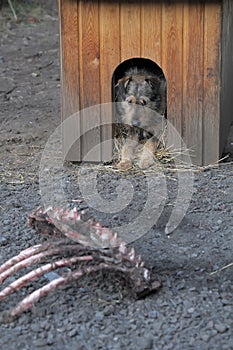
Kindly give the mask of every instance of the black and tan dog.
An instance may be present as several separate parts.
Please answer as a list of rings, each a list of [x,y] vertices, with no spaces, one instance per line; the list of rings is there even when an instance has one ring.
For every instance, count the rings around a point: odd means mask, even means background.
[[[132,167],[132,163],[135,156],[135,152],[139,142],[143,141],[145,142],[138,164],[140,168],[145,169],[154,164],[154,153],[155,153],[166,123],[164,116],[166,112],[166,83],[165,79],[160,77],[145,69],[132,68],[126,72],[124,77],[118,80],[116,87],[116,96],[117,106],[117,121],[123,124],[127,131],[127,137],[124,145],[121,151],[121,160],[118,165],[119,170],[125,171]]]

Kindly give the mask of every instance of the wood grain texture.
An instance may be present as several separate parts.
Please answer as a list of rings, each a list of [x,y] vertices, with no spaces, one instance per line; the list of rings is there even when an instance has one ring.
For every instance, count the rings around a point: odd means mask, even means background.
[[[203,95],[204,91],[203,86],[203,77],[204,73],[203,68],[204,38],[204,5],[198,1],[194,1],[190,2],[184,3],[183,43],[183,106],[182,133],[183,139],[190,151],[190,155],[192,156],[192,161],[196,164],[202,164],[202,146],[203,132],[202,128],[203,114]]]
[[[101,98],[101,103],[110,102],[112,99],[112,95],[110,83],[109,79],[113,76],[114,71],[120,62],[120,38],[119,34],[120,8],[119,4],[114,3],[110,2],[102,2],[100,5],[100,53],[101,51],[100,60],[100,74],[101,84],[100,88]]]
[[[230,124],[233,123],[232,102],[233,80],[232,57],[233,59],[233,42],[232,38],[233,28],[233,4],[232,0],[224,0],[223,3],[222,31],[222,61],[221,68],[222,66],[221,99],[221,109],[220,132],[220,143],[219,147],[220,155],[221,156],[228,136]]]
[[[162,5],[160,2],[156,3],[153,1],[142,1],[141,6],[141,57],[148,58],[152,60],[161,67],[162,63]]]
[[[79,25],[78,29],[79,37],[79,52],[80,50],[79,65],[80,79],[79,83],[80,87],[80,108],[83,109],[100,103],[100,59],[99,26],[99,9],[98,2],[93,0],[89,0],[87,1],[79,1],[78,11],[79,17]],[[87,161],[101,161],[101,139],[100,122],[100,112],[96,107],[95,112],[95,117],[93,120],[92,115],[85,114],[86,118],[82,113],[81,124],[81,129],[84,131],[93,128],[93,131],[88,133],[87,135],[83,135],[81,141],[82,151],[81,157]],[[87,157],[87,152],[95,147],[94,153]]]
[[[178,133],[182,136],[183,91],[182,87],[183,81],[183,74],[182,70],[183,60],[183,2],[178,2],[164,1],[162,7],[162,68],[165,74],[167,81],[167,113],[169,122],[174,126]],[[176,137],[168,130],[168,134],[169,144],[175,148],[180,148],[181,146]]]
[[[208,164],[218,160],[219,156],[219,144],[220,110],[220,81],[221,71],[220,66],[221,58],[221,2],[216,1],[213,3],[211,2],[205,3],[204,26],[204,81],[203,85],[204,87],[203,116],[203,163]]]
[[[59,15],[60,35],[61,69],[61,88],[62,92],[61,96],[62,108],[62,119],[63,121],[74,113],[78,111],[80,107],[79,94],[79,71],[78,67],[79,57],[79,42],[77,32],[78,25],[77,2],[70,0],[58,0]],[[67,154],[67,159],[74,160],[80,159],[81,154],[80,147],[80,140],[76,142],[74,146],[70,150],[70,139],[77,139],[80,132],[80,124],[77,118],[74,123],[73,127],[70,127],[70,123],[67,123],[63,128],[63,142],[64,154]]]
[[[141,18],[140,1],[138,0],[133,1],[133,0],[127,1],[120,1],[120,36],[121,44],[120,42],[121,54],[121,61],[135,57],[141,57]]]
[[[100,2],[100,53],[101,51],[100,60],[100,87],[101,103],[108,103],[112,101],[112,88],[111,84],[114,71],[119,64],[120,60],[120,38],[119,34],[120,12],[120,8],[119,4],[110,2]],[[112,120],[112,110],[110,106],[104,105],[101,109],[101,122],[105,124],[101,128],[101,140],[111,140],[113,135],[113,132],[111,124]],[[106,147],[106,144],[101,144],[101,161],[110,161],[112,158],[112,150],[113,148],[112,141],[110,141]]]

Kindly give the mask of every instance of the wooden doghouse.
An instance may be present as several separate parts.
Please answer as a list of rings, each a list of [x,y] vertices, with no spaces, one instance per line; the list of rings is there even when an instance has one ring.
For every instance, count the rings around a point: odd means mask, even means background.
[[[101,0],[97,1],[59,0],[60,33],[61,43],[62,101],[62,116],[63,120],[79,110],[94,105],[112,101],[112,81],[115,70],[126,61],[135,58],[149,59],[161,68],[166,78],[168,87],[167,102],[167,117],[183,138],[188,148],[192,150],[193,162],[197,164],[207,164],[217,161],[221,155],[233,115],[232,108],[233,74],[233,4],[232,0],[212,1],[199,0],[193,1],[147,1]],[[86,136],[69,151],[67,158],[71,160],[80,160],[88,145],[93,142],[93,137]],[[94,143],[111,137],[111,128],[97,128],[94,134]],[[111,154],[100,149],[100,153],[96,160],[106,160]],[[66,131],[63,136],[65,145],[70,136]]]

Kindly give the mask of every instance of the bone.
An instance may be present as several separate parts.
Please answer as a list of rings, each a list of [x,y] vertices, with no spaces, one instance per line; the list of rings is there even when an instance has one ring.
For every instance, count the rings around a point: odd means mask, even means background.
[[[37,279],[43,275],[49,272],[65,266],[71,266],[78,262],[83,261],[89,261],[94,259],[91,255],[86,255],[88,256],[74,257],[67,259],[63,259],[49,263],[38,268],[30,272],[13,282],[0,292],[0,301],[4,300],[6,297],[14,293],[23,287],[29,282],[31,282]]]
[[[128,248],[125,242],[118,238],[116,234],[93,219],[83,220],[81,214],[75,209],[70,210],[61,208],[54,208],[50,207],[46,209],[40,207],[33,211],[28,220],[29,224],[39,231],[45,232],[50,234],[54,232],[59,234],[61,238],[28,248],[9,260],[0,267],[0,283],[20,270],[38,263],[44,263],[40,266],[22,276],[3,289],[0,293],[0,301],[4,300],[10,295],[16,292],[22,288],[28,283],[33,281],[45,274],[63,267],[68,267],[72,266],[76,270],[67,272],[62,276],[55,279],[30,294],[12,309],[7,315],[2,318],[4,322],[10,321],[29,309],[38,301],[49,293],[84,276],[102,270],[108,270],[121,272],[124,278],[128,283],[133,296],[136,298],[142,297],[158,289],[161,285],[160,281],[151,281],[150,271],[146,269],[140,255],[137,255],[134,248]],[[53,262],[44,262],[49,258],[53,258]],[[86,236],[77,231],[85,232]],[[75,266],[81,263],[80,267]],[[97,242],[94,247],[91,246]]]
[[[0,266],[0,274],[2,273],[17,263],[27,258],[32,255],[40,249],[42,245],[40,244],[28,248],[22,251],[17,255],[12,258],[11,258],[4,263],[4,264]],[[1,282],[1,277],[0,279],[0,284]]]
[[[16,256],[11,259],[11,263],[15,261],[16,262],[13,266],[12,263],[9,268],[5,269],[4,270],[0,275],[0,284],[2,284],[4,280],[8,278],[20,270],[33,264],[40,262],[44,259],[50,256],[55,256],[60,253],[61,254],[62,254],[64,250],[70,251],[75,250],[79,250],[74,245],[70,245],[63,248],[59,247],[52,248],[45,251],[44,250],[38,253],[37,254],[38,249],[33,249],[31,250],[31,254],[29,256],[29,251],[27,257],[28,258],[21,259],[18,263],[17,260],[20,255]],[[42,244],[39,248],[48,247],[48,243],[43,246]]]

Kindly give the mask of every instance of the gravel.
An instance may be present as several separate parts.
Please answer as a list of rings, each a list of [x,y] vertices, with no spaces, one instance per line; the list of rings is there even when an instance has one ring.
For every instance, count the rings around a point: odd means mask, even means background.
[[[159,275],[163,285],[158,292],[136,301],[131,297],[120,276],[112,274],[99,273],[94,276],[88,276],[47,296],[12,323],[0,323],[0,344],[2,349],[85,350],[97,349],[112,350],[144,350],[148,349],[161,350],[199,349],[220,350],[233,349],[233,265],[232,211],[233,207],[233,164],[229,162],[204,170],[196,169],[193,196],[185,217],[176,230],[168,236],[163,232],[177,194],[176,174],[169,169],[165,171],[168,194],[165,207],[156,224],[144,235],[132,244],[155,276]],[[1,179],[0,264],[23,249],[47,239],[27,226],[26,220],[29,212],[41,203],[38,172],[42,152],[48,138],[60,121],[59,42],[56,11],[50,9],[49,15],[33,25],[22,23],[10,23],[10,30],[0,33],[1,57],[0,74],[5,80],[5,92],[0,91],[1,153],[0,175]],[[132,172],[125,174],[116,173],[109,168],[97,167],[97,185],[99,193],[106,202],[116,199],[116,186],[120,179],[128,181],[133,185],[133,199],[128,207],[114,214],[103,213],[90,207],[82,197],[78,184],[80,174],[86,176],[95,169],[95,165],[65,164],[62,179],[67,200],[81,209],[86,208],[87,215],[94,216],[104,224],[113,228],[131,222],[141,211],[147,198],[147,182],[143,173]],[[0,304],[0,310],[2,314],[29,293],[45,283],[46,277],[32,283]],[[40,66],[45,67],[36,75]]]

